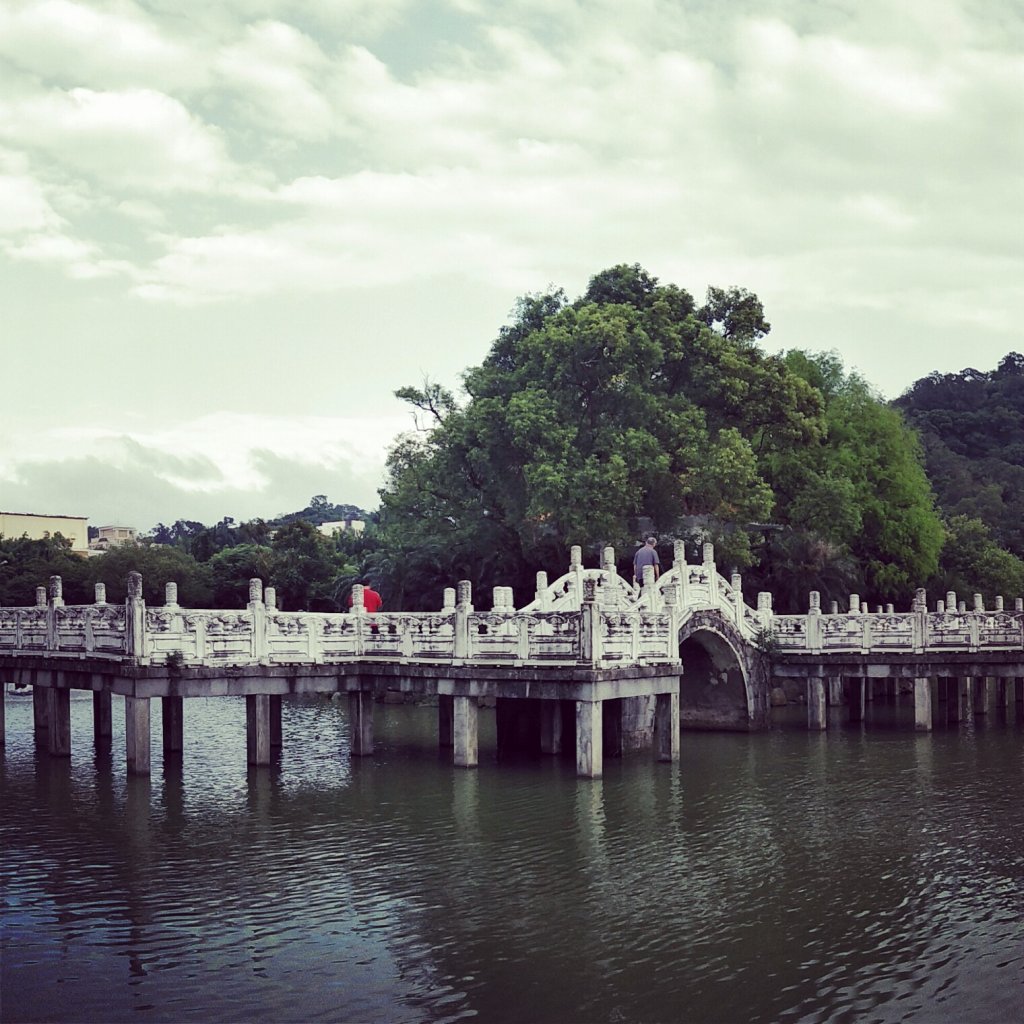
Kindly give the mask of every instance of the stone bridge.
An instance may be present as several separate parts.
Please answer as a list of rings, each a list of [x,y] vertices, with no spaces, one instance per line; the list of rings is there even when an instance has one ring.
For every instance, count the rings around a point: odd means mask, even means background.
[[[1021,699],[1024,609],[1018,598],[1013,612],[985,609],[977,595],[970,611],[950,593],[930,613],[920,590],[910,611],[868,610],[854,594],[847,612],[823,612],[813,592],[805,615],[775,615],[770,594],[758,594],[756,608],[745,603],[739,574],[726,578],[716,570],[713,547],[705,544],[700,564],[687,564],[683,544],[676,543],[674,565],[657,580],[647,566],[642,586],[634,588],[616,573],[614,550],[605,548],[599,569],[583,569],[580,548],[572,548],[568,571],[553,582],[538,572],[534,599],[517,610],[510,587],[494,587],[489,611],[476,610],[468,581],[446,590],[439,611],[366,613],[359,585],[349,614],[278,610],[274,590],[253,579],[245,610],[198,610],[179,607],[175,583],[167,583],[162,607],[145,605],[141,577],[131,573],[126,602],[108,605],[100,583],[92,605],[65,605],[59,576],[38,589],[31,607],[0,608],[0,674],[22,687],[33,686],[36,730],[56,756],[70,752],[68,698],[71,688],[93,691],[96,740],[110,735],[110,695],[125,696],[129,769],[142,774],[149,771],[149,701],[162,698],[165,753],[181,750],[182,702],[185,697],[233,694],[247,697],[249,759],[267,764],[280,735],[280,697],[289,693],[348,693],[353,754],[372,753],[372,702],[387,690],[438,698],[440,744],[452,747],[455,765],[471,766],[477,763],[476,714],[480,700],[497,702],[499,737],[525,737],[548,754],[574,743],[580,775],[600,775],[603,755],[652,744],[661,760],[677,759],[680,728],[751,730],[768,726],[772,676],[805,679],[809,728],[826,728],[826,706],[845,692],[855,717],[872,695],[872,680],[912,679],[918,728],[931,728],[934,705],[948,693],[948,680],[976,679],[1002,688],[1002,700]]]

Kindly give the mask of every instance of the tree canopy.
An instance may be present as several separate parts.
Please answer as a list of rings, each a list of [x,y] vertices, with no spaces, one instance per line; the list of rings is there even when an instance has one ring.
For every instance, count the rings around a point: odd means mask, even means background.
[[[860,582],[871,590],[906,590],[935,570],[942,534],[913,436],[856,375],[847,375],[832,357],[767,355],[756,344],[770,328],[758,297],[740,288],[710,288],[704,306],[677,285],[663,285],[639,266],[618,265],[593,277],[585,294],[571,304],[561,290],[523,297],[481,364],[464,372],[464,402],[434,383],[397,392],[418,409],[417,427],[391,450],[381,512],[383,546],[402,553],[401,598],[417,604],[419,589],[439,576],[469,578],[481,587],[499,583],[530,588],[534,570],[564,564],[567,546],[580,543],[591,558],[610,543],[628,559],[640,529],[682,536],[690,523],[722,541],[725,557],[741,568],[771,555],[767,545],[757,546],[757,524],[788,526],[828,541],[841,557],[854,556],[866,565]]]

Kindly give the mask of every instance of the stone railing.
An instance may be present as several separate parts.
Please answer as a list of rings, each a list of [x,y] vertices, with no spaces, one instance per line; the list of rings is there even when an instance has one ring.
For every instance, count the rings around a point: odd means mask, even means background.
[[[862,605],[857,595],[851,595],[849,613],[821,613],[818,594],[812,592],[809,612],[805,615],[771,615],[766,620],[766,631],[771,643],[781,652],[821,654],[836,653],[937,653],[953,651],[1020,650],[1024,647],[1024,601],[1016,598],[1014,613],[1004,611],[1002,598],[996,598],[996,608],[986,611],[980,595],[974,595],[974,605],[971,611],[950,592],[944,601],[938,601],[934,612],[926,611],[924,590],[918,590],[913,609],[905,613],[896,613],[890,605],[872,612]]]
[[[65,606],[59,577],[51,578],[49,591],[38,587],[36,607],[0,609],[0,654],[112,658],[143,664],[164,664],[172,660],[183,666],[329,664],[364,659],[390,659],[426,662],[521,664],[580,664],[598,667],[632,663],[661,663],[677,660],[672,615],[635,608],[611,612],[599,607],[597,582],[591,578],[581,579],[582,600],[576,610],[515,610],[509,588],[495,588],[494,608],[487,612],[474,610],[469,582],[445,591],[444,606],[439,612],[365,612],[361,585],[355,586],[351,613],[287,612],[277,609],[274,588],[264,591],[260,579],[250,581],[250,600],[244,610],[187,609],[178,604],[176,584],[167,584],[163,606],[147,607],[143,599],[141,576],[131,573],[125,605],[107,605],[101,584],[93,606]]]
[[[656,581],[649,566],[642,587],[633,588],[615,572],[614,551],[605,549],[600,569],[584,569],[574,547],[569,572],[550,585],[540,572],[534,601],[516,610],[511,588],[495,587],[491,611],[475,610],[468,581],[446,590],[440,612],[364,612],[362,586],[354,587],[352,613],[285,612],[276,607],[275,591],[252,579],[248,605],[242,610],[205,610],[180,607],[175,583],[166,584],[163,606],[146,607],[140,575],[132,572],[124,605],[107,604],[103,584],[97,584],[94,605],[65,606],[60,577],[51,577],[49,588],[38,587],[34,607],[0,609],[0,654],[39,655],[125,660],[140,664],[225,665],[331,664],[360,659],[394,659],[425,663],[564,664],[607,666],[677,661],[679,630],[696,611],[715,609],[751,644],[783,653],[911,653],[1024,649],[1024,602],[1017,598],[1013,612],[1004,611],[1001,597],[989,611],[976,594],[971,612],[951,592],[928,613],[923,589],[917,592],[911,611],[897,614],[890,605],[870,613],[856,594],[850,597],[850,612],[822,612],[818,593],[812,593],[806,615],[774,615],[770,593],[758,594],[756,610],[745,603],[739,573],[727,579],[716,571],[712,545],[705,545],[700,565],[688,565],[681,544],[676,545],[676,564]]]

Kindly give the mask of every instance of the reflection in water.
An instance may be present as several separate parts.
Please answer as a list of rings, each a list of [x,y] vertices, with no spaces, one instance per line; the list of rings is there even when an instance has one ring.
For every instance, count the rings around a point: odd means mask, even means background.
[[[802,709],[768,735],[684,734],[680,765],[657,764],[645,754],[608,762],[601,780],[576,780],[573,758],[496,759],[492,717],[482,713],[480,769],[455,769],[436,746],[434,709],[379,707],[375,757],[349,759],[346,704],[315,698],[285,701],[282,750],[270,767],[247,768],[243,700],[186,701],[184,755],[165,764],[156,741],[152,779],[127,778],[124,768],[123,702],[114,700],[114,741],[100,750],[91,743],[91,704],[74,699],[72,759],[53,759],[33,748],[30,700],[8,702],[8,746],[0,763],[3,916],[0,1018],[5,1021],[245,1020],[532,1021],[906,1021],[1019,1019],[1024,965],[1019,923],[1024,912],[1024,753],[1017,716],[914,734],[912,702],[876,700],[865,725],[808,734]]]

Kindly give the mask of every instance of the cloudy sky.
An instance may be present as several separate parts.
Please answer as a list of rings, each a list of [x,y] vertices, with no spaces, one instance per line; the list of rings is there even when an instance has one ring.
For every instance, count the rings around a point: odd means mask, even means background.
[[[303,507],[313,493],[374,509],[387,443],[412,422],[391,392],[429,377],[455,387],[461,370],[480,361],[519,295],[559,284],[575,297],[595,271],[633,261],[702,297],[709,283],[757,291],[773,326],[766,348],[835,349],[890,398],[930,370],[991,369],[1006,352],[1024,347],[1018,326],[1024,318],[1024,11],[1019,0],[542,0],[0,0],[0,510],[87,515],[93,525],[266,517]]]

